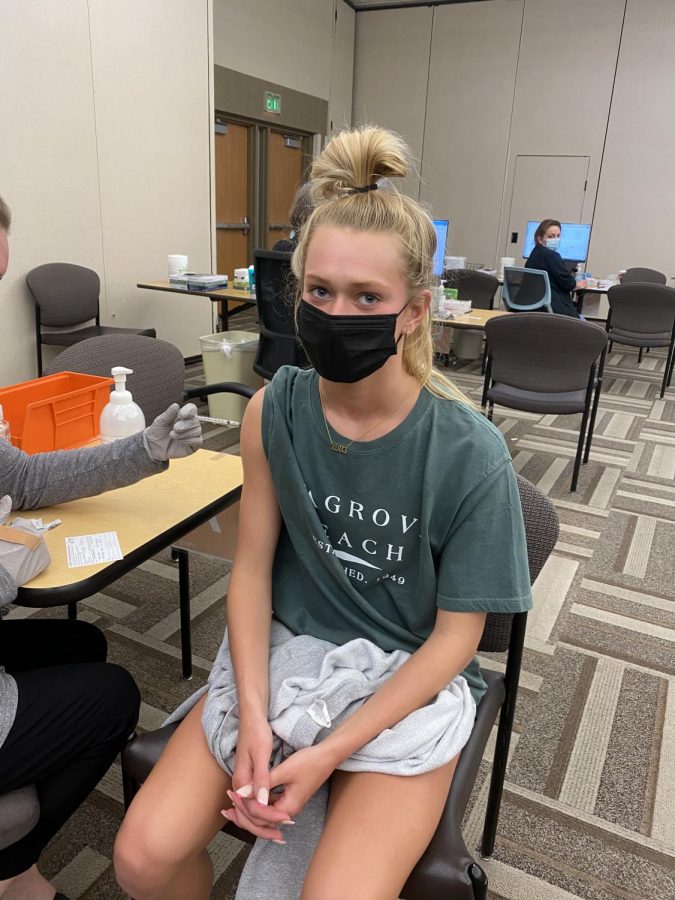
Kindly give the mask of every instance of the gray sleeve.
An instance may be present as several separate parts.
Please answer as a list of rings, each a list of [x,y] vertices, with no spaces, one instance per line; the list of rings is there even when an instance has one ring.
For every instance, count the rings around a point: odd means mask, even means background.
[[[7,571],[0,565],[0,608],[3,608],[13,602],[17,594],[17,585]]]
[[[125,439],[91,448],[28,455],[0,440],[0,496],[10,494],[15,509],[28,509],[48,506],[98,494],[104,491],[125,486],[167,469],[168,463],[155,461],[150,458],[143,443],[142,432]]]

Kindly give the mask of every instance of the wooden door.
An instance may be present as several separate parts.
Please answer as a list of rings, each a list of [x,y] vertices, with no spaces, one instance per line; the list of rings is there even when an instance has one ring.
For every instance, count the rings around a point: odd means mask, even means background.
[[[268,139],[267,170],[267,180],[266,231],[263,244],[270,250],[278,240],[289,237],[290,227],[288,220],[289,210],[296,191],[302,180],[304,153],[302,136],[269,130]]]
[[[546,218],[553,218],[563,222],[581,222],[590,158],[586,156],[524,156],[517,156],[508,230],[503,255],[516,258],[516,265],[522,265],[523,244],[528,221],[540,221]]]
[[[246,267],[252,262],[250,245],[251,223],[251,211],[249,207],[249,148],[250,130],[248,126],[230,122],[219,122],[220,128],[225,124],[226,131],[215,135],[216,226],[217,244],[217,270],[219,274],[227,274],[231,280],[235,269]]]

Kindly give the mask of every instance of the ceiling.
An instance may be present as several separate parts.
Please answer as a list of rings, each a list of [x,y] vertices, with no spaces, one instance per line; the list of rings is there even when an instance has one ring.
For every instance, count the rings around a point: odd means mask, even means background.
[[[387,9],[401,7],[414,7],[446,5],[455,3],[474,2],[485,2],[485,0],[418,0],[418,3],[413,0],[344,0],[347,4],[358,12],[381,9]]]

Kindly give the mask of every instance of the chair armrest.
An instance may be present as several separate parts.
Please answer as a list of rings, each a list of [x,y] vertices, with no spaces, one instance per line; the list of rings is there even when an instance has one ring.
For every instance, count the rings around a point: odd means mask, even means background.
[[[245,384],[237,382],[222,382],[188,389],[184,391],[183,399],[186,401],[196,397],[208,396],[215,393],[233,393],[249,399],[256,393],[257,389]]]

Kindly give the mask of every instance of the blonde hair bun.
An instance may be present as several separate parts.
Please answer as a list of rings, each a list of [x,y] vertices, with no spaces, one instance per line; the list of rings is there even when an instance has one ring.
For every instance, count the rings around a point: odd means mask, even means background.
[[[316,202],[321,202],[342,197],[366,186],[378,184],[380,179],[405,176],[409,170],[410,160],[408,147],[399,135],[376,126],[368,125],[354,130],[341,132],[331,140],[313,164],[310,175],[313,195]]]

